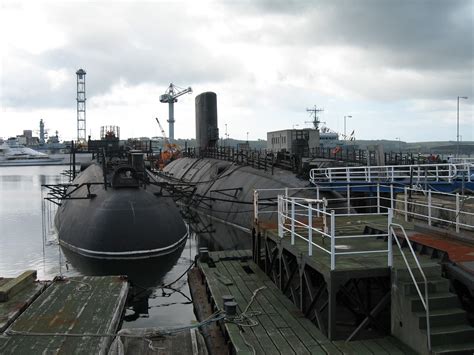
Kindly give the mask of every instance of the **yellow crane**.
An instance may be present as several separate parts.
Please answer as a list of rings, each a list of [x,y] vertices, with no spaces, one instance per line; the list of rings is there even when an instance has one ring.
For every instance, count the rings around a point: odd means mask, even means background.
[[[178,158],[181,152],[181,147],[180,149],[179,145],[170,143],[162,126],[158,118],[155,118],[160,128],[164,143],[162,152],[158,161],[158,167],[161,169],[174,159]]]
[[[164,141],[163,147],[168,146],[170,144],[166,136],[166,134],[163,127],[162,126],[158,118],[157,117],[155,118],[158,124],[161,131],[162,136]]]

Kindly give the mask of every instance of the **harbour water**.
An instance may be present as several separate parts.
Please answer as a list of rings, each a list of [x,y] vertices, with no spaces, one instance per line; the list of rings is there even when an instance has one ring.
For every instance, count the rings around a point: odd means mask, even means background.
[[[28,269],[36,269],[40,280],[50,280],[59,275],[65,276],[115,274],[128,274],[131,283],[135,285],[133,292],[133,301],[127,307],[123,327],[128,328],[157,327],[168,327],[186,325],[194,321],[193,307],[191,303],[186,275],[167,287],[161,287],[174,281],[184,274],[193,261],[197,248],[198,237],[192,232],[186,244],[175,253],[164,258],[148,259],[138,263],[111,262],[83,260],[75,255],[65,255],[59,246],[55,235],[51,233],[51,228],[46,228],[46,233],[43,233],[43,219],[48,227],[52,225],[54,210],[51,204],[42,202],[46,192],[41,185],[48,184],[68,183],[68,178],[61,174],[68,166],[32,166],[28,167],[0,167],[0,276],[13,277]]]

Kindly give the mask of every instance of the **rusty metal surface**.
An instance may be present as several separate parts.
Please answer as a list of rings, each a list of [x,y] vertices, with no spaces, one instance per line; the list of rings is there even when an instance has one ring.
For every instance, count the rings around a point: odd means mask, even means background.
[[[9,334],[6,342],[0,344],[0,353],[14,353],[18,354],[41,353],[90,354],[105,353],[113,337],[107,336],[91,336],[83,337],[75,335],[87,333],[99,335],[112,334],[116,333],[123,310],[128,291],[128,283],[119,277],[115,276],[105,277],[76,277],[62,281],[55,281],[32,304],[5,332]]]
[[[411,240],[413,240],[421,244],[443,251],[447,252],[451,261],[455,262],[459,262],[474,261],[474,248],[472,245],[441,236],[438,236],[434,234],[429,234],[416,233],[409,236]]]

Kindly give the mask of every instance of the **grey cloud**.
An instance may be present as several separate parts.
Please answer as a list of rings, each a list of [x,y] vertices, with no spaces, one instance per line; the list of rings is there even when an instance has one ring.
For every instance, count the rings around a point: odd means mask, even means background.
[[[129,4],[111,7],[93,4],[83,8],[78,16],[77,7],[60,6],[52,8],[49,15],[51,21],[59,24],[67,36],[68,40],[67,44],[58,48],[44,52],[36,56],[24,52],[15,54],[24,61],[35,63],[34,72],[24,80],[18,80],[15,73],[14,65],[2,69],[12,74],[1,78],[2,93],[0,97],[3,104],[9,106],[36,107],[53,107],[74,105],[75,89],[75,71],[82,66],[87,72],[87,86],[88,96],[106,93],[115,84],[122,80],[131,85],[151,83],[165,87],[171,82],[184,86],[210,81],[219,82],[240,74],[239,64],[230,56],[216,56],[206,47],[200,44],[200,39],[193,36],[194,23],[192,18],[184,13],[181,17],[176,13],[182,9],[145,3],[140,6]],[[71,79],[64,83],[62,91],[52,90],[45,78],[44,70],[54,70],[63,69],[71,73]]]
[[[307,46],[348,46],[359,47],[367,51],[375,61],[382,62],[388,66],[402,66],[419,70],[444,69],[456,66],[473,68],[474,4],[468,0],[424,0],[420,1],[406,0],[374,0],[352,1],[347,0],[325,1],[278,1],[263,0],[259,1],[231,4],[255,16],[276,15],[285,17],[281,26],[272,25],[263,31],[273,35],[264,38],[276,44]],[[246,39],[262,40],[261,36],[255,36],[251,33],[246,33]]]

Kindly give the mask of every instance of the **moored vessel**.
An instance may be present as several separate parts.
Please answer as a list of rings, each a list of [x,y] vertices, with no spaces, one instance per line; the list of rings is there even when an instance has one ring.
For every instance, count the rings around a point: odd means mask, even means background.
[[[4,142],[0,142],[0,166],[21,166],[44,165],[60,165],[64,163],[64,157],[54,158],[50,157],[49,155],[24,146],[18,143],[17,139],[9,139]]]
[[[111,131],[108,135],[101,141],[89,141],[89,150],[94,151],[96,160],[88,166],[84,166],[63,195],[55,219],[59,242],[62,247],[81,255],[94,258],[115,259],[133,259],[146,258],[168,254],[180,248],[186,240],[188,233],[187,228],[172,198],[158,187],[150,184],[144,167],[143,152],[130,150],[120,147],[118,138]]]

